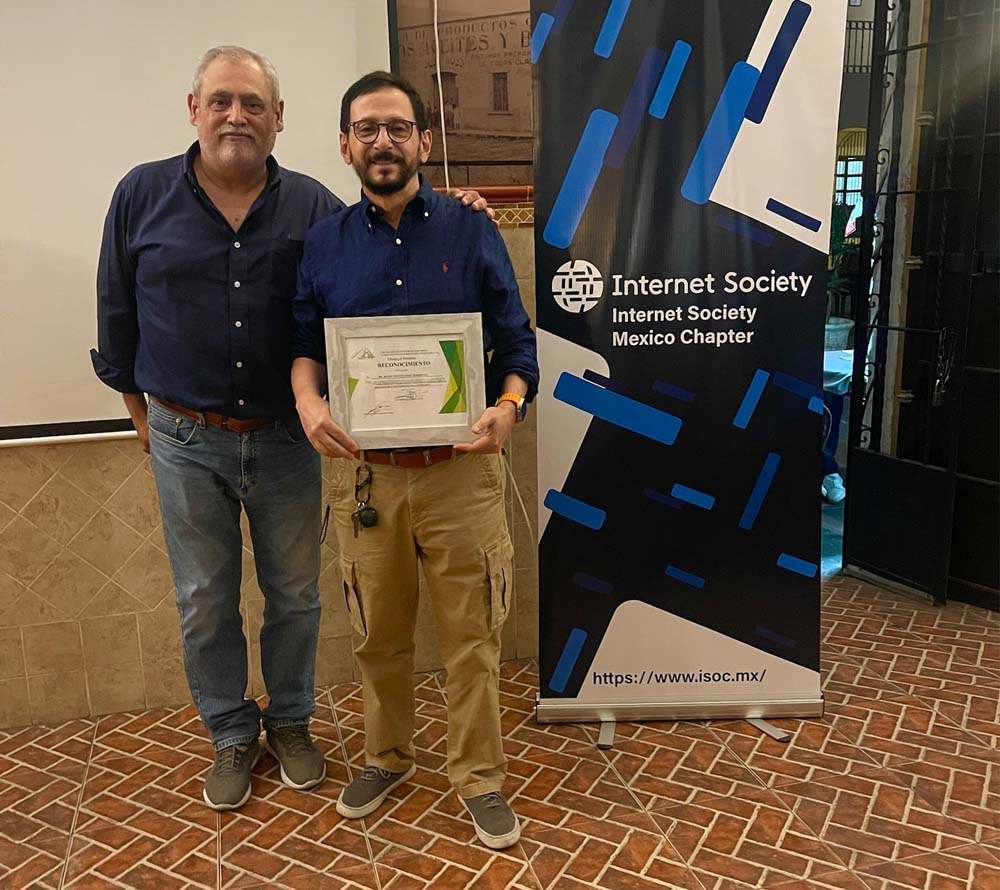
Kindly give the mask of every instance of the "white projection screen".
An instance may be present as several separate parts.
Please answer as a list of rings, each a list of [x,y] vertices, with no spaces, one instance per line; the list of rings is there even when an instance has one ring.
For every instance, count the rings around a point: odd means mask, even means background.
[[[0,140],[0,168],[5,176],[0,221],[0,443],[94,431],[127,416],[120,396],[100,383],[92,369],[88,350],[96,344],[96,266],[104,217],[115,185],[133,165],[182,153],[197,136],[187,119],[186,98],[196,63],[205,49],[223,43],[246,45],[270,58],[278,69],[285,108],[285,131],[279,135],[274,155],[283,166],[313,175],[350,204],[359,192],[354,173],[340,160],[338,142],[339,104],[344,89],[362,73],[390,65],[386,4],[369,0],[292,0],[282,3],[247,0],[237,4],[182,0],[165,3],[136,3],[132,0],[36,0],[0,3],[0,52],[4,73],[0,90],[6,120]]]

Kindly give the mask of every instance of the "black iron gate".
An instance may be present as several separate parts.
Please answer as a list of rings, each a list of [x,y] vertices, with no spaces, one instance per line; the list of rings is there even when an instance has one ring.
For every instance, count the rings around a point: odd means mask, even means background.
[[[989,262],[977,248],[990,91],[999,0],[927,0],[921,2],[876,0],[861,234],[860,279],[855,301],[855,345],[844,566],[930,594],[940,604],[947,594],[959,449],[959,434],[970,304],[975,278]],[[924,12],[928,14],[925,40],[922,30]]]

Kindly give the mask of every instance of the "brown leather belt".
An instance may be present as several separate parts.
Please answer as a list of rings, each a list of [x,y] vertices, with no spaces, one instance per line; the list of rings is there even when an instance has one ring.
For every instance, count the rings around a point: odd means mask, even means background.
[[[415,451],[389,450],[365,450],[363,454],[364,460],[373,464],[389,465],[404,468],[420,468],[430,466],[451,459],[454,448],[450,445],[443,445]]]
[[[275,427],[275,421],[263,419],[238,419],[211,412],[198,412],[154,396],[154,401],[165,408],[191,419],[229,431],[242,432],[248,432]]]

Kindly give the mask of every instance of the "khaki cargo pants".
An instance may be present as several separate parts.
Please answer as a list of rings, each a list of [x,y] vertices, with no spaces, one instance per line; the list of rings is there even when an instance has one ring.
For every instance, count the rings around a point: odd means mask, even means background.
[[[431,466],[414,469],[368,464],[372,472],[371,506],[377,508],[378,524],[354,534],[353,520],[356,461],[334,460],[332,485],[333,517],[340,549],[345,595],[353,629],[363,640],[354,648],[363,679],[366,764],[394,771],[407,770],[414,761],[414,639],[418,602],[418,560],[422,567],[430,595],[442,660],[447,673],[449,780],[463,798],[500,790],[507,772],[502,745],[499,706],[500,635],[512,594],[512,546],[504,511],[504,481],[500,455],[465,454]]]

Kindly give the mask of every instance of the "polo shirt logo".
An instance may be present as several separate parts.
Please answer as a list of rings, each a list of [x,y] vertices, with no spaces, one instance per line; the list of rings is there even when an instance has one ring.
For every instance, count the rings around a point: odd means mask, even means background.
[[[446,261],[442,263],[442,268],[444,273],[447,274],[449,269],[448,262]]]

